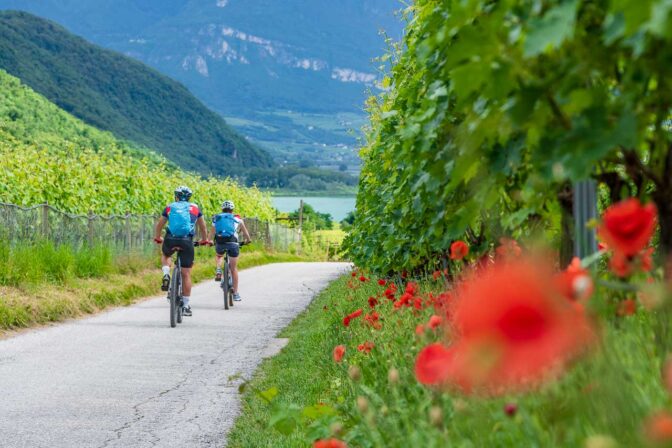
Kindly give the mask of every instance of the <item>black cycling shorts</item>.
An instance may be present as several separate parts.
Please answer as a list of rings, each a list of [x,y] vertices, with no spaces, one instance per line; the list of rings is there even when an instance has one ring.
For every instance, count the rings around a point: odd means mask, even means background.
[[[182,268],[191,268],[194,263],[194,245],[192,239],[189,237],[177,238],[179,237],[166,236],[162,246],[162,251],[165,256],[171,256],[173,253],[173,248],[180,248],[178,254]]]
[[[240,248],[238,242],[220,242],[216,241],[215,248],[218,255],[222,256],[227,252],[229,256],[234,258],[240,256]]]

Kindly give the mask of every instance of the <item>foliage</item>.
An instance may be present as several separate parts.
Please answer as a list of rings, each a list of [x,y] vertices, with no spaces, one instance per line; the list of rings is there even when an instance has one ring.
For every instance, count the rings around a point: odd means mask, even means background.
[[[362,282],[349,275],[332,284],[282,335],[291,338],[288,346],[277,356],[264,362],[249,384],[243,397],[242,415],[227,439],[230,447],[257,446],[291,447],[307,445],[317,439],[337,437],[354,447],[529,446],[557,447],[602,446],[645,446],[641,429],[647,414],[670,403],[661,377],[660,351],[652,336],[665,317],[641,310],[629,316],[614,316],[612,307],[603,309],[606,317],[601,350],[578,365],[560,381],[547,385],[534,394],[486,398],[444,393],[418,384],[414,374],[415,357],[422,347],[442,339],[445,333],[442,327],[432,328],[429,324],[436,311],[431,307],[397,309],[381,292],[390,285],[380,286],[372,279]],[[421,281],[419,294],[426,299],[431,291],[435,298],[445,289],[442,279]],[[592,306],[613,301],[605,290],[591,298]],[[365,312],[344,328],[343,317],[359,308]],[[346,346],[345,356],[337,364],[331,355],[337,345]],[[276,393],[270,404],[258,393],[274,389]],[[378,312],[378,330],[365,318]],[[367,341],[375,345],[369,353],[357,347]],[[610,440],[611,445],[591,445],[589,441]],[[325,410],[321,415],[310,412],[315,407]],[[375,310],[370,308],[371,297],[376,298]],[[404,285],[398,284],[398,299]]]
[[[483,251],[502,236],[528,235],[533,232],[558,244],[569,235],[566,228],[561,232],[561,217],[571,212],[571,181],[592,177],[601,182],[613,201],[630,194],[654,200],[660,211],[662,252],[672,250],[672,176],[672,135],[669,131],[672,85],[665,75],[672,59],[672,9],[662,0],[647,1],[645,6],[626,1],[558,0],[539,2],[522,0],[454,2],[420,0],[406,10],[409,21],[404,42],[383,58],[394,62],[392,73],[383,82],[390,90],[368,101],[371,123],[362,153],[365,162],[360,183],[355,228],[346,245],[357,264],[383,271],[419,267],[446,251],[452,241],[465,236],[474,250]]]
[[[0,67],[15,76],[59,106],[92,126],[113,132],[116,136],[156,150],[183,168],[205,174],[234,175],[243,167],[271,166],[272,162],[268,154],[231,129],[219,115],[205,107],[184,86],[130,58],[95,46],[71,34],[56,24],[22,12],[0,11]]]
[[[246,171],[244,175],[245,181],[248,186],[255,185],[260,188],[297,190],[302,191],[320,191],[337,189],[345,186],[349,186],[353,187],[357,185],[357,178],[349,174],[316,168],[304,168],[288,166],[277,168],[253,168]]]
[[[178,169],[155,154],[145,155],[115,140],[110,134],[99,131],[70,116],[24,86],[15,78],[0,71],[0,158],[4,161],[0,166],[0,201],[28,206],[46,202],[63,211],[84,214],[90,211],[101,215],[133,213],[157,214],[164,205],[172,200],[174,188],[181,183],[190,186],[194,192],[193,200],[208,214],[217,213],[223,198],[231,198],[238,204],[242,215],[270,219],[274,216],[270,198],[255,188],[243,188],[230,179],[205,178]]]
[[[303,214],[302,229],[309,232],[316,230],[329,230],[333,228],[333,220],[331,214],[318,212],[309,204],[305,203],[303,205]],[[300,210],[297,209],[289,214],[289,217],[294,225],[298,225]]]

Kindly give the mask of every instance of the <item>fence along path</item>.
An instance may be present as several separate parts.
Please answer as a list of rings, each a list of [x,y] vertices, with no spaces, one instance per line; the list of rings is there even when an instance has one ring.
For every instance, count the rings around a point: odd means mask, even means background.
[[[145,215],[135,214],[103,216],[91,213],[87,215],[74,214],[63,212],[47,204],[26,207],[0,202],[0,237],[11,244],[36,240],[48,240],[57,245],[69,245],[74,247],[102,245],[110,246],[119,251],[141,251],[152,247],[155,225],[159,215]],[[245,223],[253,240],[262,242],[267,249],[278,251],[288,251],[298,243],[300,236],[296,229],[287,227],[277,223],[263,222],[256,218],[245,218]],[[210,226],[207,216],[206,223]]]

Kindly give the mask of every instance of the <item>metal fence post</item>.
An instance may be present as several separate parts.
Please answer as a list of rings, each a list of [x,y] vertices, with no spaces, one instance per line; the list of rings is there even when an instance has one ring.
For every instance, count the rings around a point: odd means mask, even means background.
[[[594,180],[578,181],[574,186],[574,193],[573,210],[575,222],[575,243],[574,252],[576,257],[583,258],[596,252],[597,248],[596,236],[594,228],[588,228],[589,222],[597,218],[597,186]]]
[[[49,239],[49,208],[48,201],[46,201],[42,206],[42,234],[44,238],[45,239]]]

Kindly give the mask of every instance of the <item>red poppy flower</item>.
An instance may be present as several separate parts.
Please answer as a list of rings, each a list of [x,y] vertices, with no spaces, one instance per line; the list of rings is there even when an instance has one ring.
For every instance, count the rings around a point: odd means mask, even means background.
[[[630,259],[624,254],[620,252],[615,252],[610,259],[609,264],[610,269],[613,273],[619,277],[623,278],[627,277],[633,273],[634,269]]]
[[[436,315],[432,315],[429,320],[428,324],[428,328],[435,329],[440,326],[442,322],[442,318],[441,317]]]
[[[631,299],[627,299],[620,302],[618,306],[617,313],[620,316],[629,316],[635,314],[637,308],[637,304],[635,300]]]
[[[425,385],[440,385],[450,378],[453,370],[454,350],[446,347],[438,343],[434,343],[423,348],[416,359],[415,368],[415,375],[419,382]]]
[[[378,323],[379,319],[379,314],[375,311],[370,314],[366,314],[364,317],[365,320],[375,328],[379,326],[377,324]]]
[[[315,441],[312,448],[347,448],[347,444],[340,440],[332,438],[333,439],[323,439]]]
[[[661,411],[649,417],[644,424],[644,431],[647,438],[651,441],[657,443],[664,443],[672,441],[672,415],[665,411]]]
[[[368,304],[370,308],[375,308],[376,304],[377,306],[379,302],[378,301],[375,297],[369,297],[368,300]]]
[[[450,249],[450,258],[453,260],[460,260],[464,258],[469,252],[469,248],[467,244],[463,241],[456,241],[451,244]]]
[[[358,272],[355,271],[351,272],[351,276],[354,277],[358,276],[357,275],[357,273]]]
[[[353,319],[357,318],[357,317],[361,316],[362,312],[363,312],[362,309],[359,309],[344,317],[343,321],[343,325],[347,327]]]
[[[368,279],[364,276],[363,275],[359,277],[360,282],[366,282]]]
[[[456,357],[461,359],[462,373],[476,386],[482,386],[495,392],[508,388],[527,387],[546,377],[548,373],[559,373],[558,368],[581,352],[593,338],[593,331],[580,306],[576,307],[561,298],[549,285],[553,285],[550,270],[545,270],[537,263],[522,261],[495,266],[463,285],[453,312],[453,324],[460,339]]]
[[[517,405],[514,403],[507,403],[504,407],[504,411],[507,416],[512,417],[517,413]]]
[[[409,294],[414,295],[416,294],[419,288],[417,283],[411,282],[410,282],[406,285],[405,292]]]
[[[442,277],[442,272],[439,270],[437,270],[433,272],[432,276],[434,281],[436,281],[440,278]]]
[[[384,286],[386,285],[386,281],[384,279],[380,279],[379,278],[378,283],[380,286]]]
[[[401,275],[402,279],[406,279],[408,275],[408,273],[405,269],[404,271],[402,271]]]
[[[340,363],[346,351],[346,347],[343,345],[338,345],[334,347],[333,352],[333,358],[335,362]]]
[[[424,334],[425,330],[425,326],[422,324],[418,324],[420,325],[417,325],[415,330],[415,334],[420,336]]]
[[[657,219],[657,211],[655,205],[650,203],[643,206],[637,198],[630,198],[608,208],[603,215],[601,224],[598,229],[598,235],[616,252],[620,252],[627,256],[634,256],[647,246],[654,232]]]
[[[515,259],[521,256],[522,250],[516,241],[506,238],[500,238],[500,245],[496,249],[496,253],[499,258],[506,259]]]
[[[652,256],[655,249],[652,247],[650,247],[641,252],[640,261],[642,271],[646,272],[650,272],[653,267],[653,263]]]
[[[594,288],[593,282],[587,270],[582,268],[580,260],[576,256],[566,270],[560,273],[555,276],[555,286],[562,295],[571,300],[586,300],[592,295]]]
[[[598,251],[603,252],[605,252],[609,250],[609,247],[607,243],[603,242],[598,242]]]
[[[370,341],[366,341],[365,343],[358,345],[358,349],[359,351],[367,354],[371,352],[371,350],[375,347],[374,343]]]

